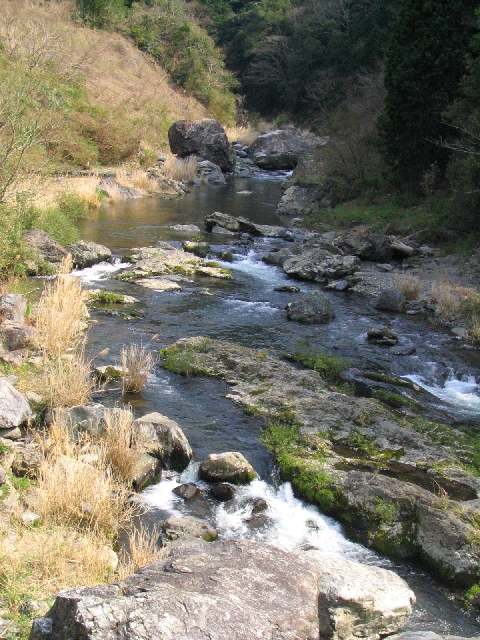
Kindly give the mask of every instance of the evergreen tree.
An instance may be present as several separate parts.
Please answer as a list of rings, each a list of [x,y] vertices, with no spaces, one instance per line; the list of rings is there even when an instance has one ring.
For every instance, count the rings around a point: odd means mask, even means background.
[[[385,84],[387,93],[384,113],[380,123],[384,144],[386,158],[399,185],[410,188],[418,186],[426,172],[433,168],[442,176],[448,160],[448,152],[440,143],[447,133],[443,114],[455,95],[465,68],[465,56],[470,33],[475,2],[470,0],[460,2],[456,0],[402,0],[387,54]]]

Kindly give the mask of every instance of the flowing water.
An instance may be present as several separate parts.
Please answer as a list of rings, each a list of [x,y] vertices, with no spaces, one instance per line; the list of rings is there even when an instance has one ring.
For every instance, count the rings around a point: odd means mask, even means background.
[[[328,292],[336,311],[336,319],[327,326],[306,326],[286,321],[284,309],[292,294],[273,291],[276,286],[290,282],[280,269],[262,264],[261,257],[276,241],[256,240],[254,244],[238,244],[232,236],[205,236],[215,250],[227,247],[234,255],[234,262],[226,265],[234,271],[230,282],[199,277],[180,292],[158,293],[135,284],[111,280],[111,274],[125,264],[99,265],[78,273],[87,286],[121,291],[139,299],[140,318],[127,321],[120,316],[95,312],[90,333],[90,353],[95,356],[108,347],[109,353],[98,358],[99,363],[117,361],[122,346],[133,342],[149,345],[153,351],[181,337],[203,335],[230,340],[261,349],[268,348],[283,353],[293,350],[301,343],[342,356],[364,369],[371,367],[409,378],[429,392],[432,409],[450,421],[468,422],[474,430],[480,422],[480,359],[478,353],[464,350],[445,332],[433,329],[419,320],[381,315],[359,295]],[[157,410],[177,421],[186,432],[198,461],[212,452],[236,450],[246,454],[261,478],[238,492],[232,505],[204,503],[194,515],[210,518],[223,538],[251,537],[292,551],[308,544],[327,553],[393,568],[409,582],[417,596],[417,607],[408,628],[480,637],[480,625],[463,613],[447,592],[417,568],[395,564],[346,539],[340,525],[295,497],[289,484],[279,484],[271,457],[260,442],[261,424],[225,398],[227,384],[204,378],[183,378],[157,367],[141,397],[134,400],[135,411],[140,414]],[[168,200],[153,198],[129,201],[102,208],[97,217],[83,223],[82,236],[109,246],[120,258],[135,247],[155,245],[158,240],[180,241],[188,237],[171,231],[169,224],[196,224],[203,229],[203,217],[216,210],[267,224],[282,224],[274,212],[282,190],[281,175],[252,180],[232,180],[226,185],[194,188],[184,199]],[[169,478],[143,492],[155,518],[186,511],[185,503],[174,495],[171,489],[185,481],[197,481],[195,463],[180,477]],[[368,345],[365,338],[369,326],[386,323],[417,347],[414,356],[390,357],[387,349]],[[245,522],[251,514],[251,497],[267,500],[269,525],[254,530]],[[108,390],[102,400],[107,403],[119,403],[119,394]],[[315,289],[319,285],[300,283],[303,290]]]

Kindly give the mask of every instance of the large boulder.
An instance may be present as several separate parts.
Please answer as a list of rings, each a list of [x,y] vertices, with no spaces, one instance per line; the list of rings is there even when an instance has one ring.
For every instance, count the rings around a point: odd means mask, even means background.
[[[336,237],[332,244],[338,252],[344,255],[353,255],[365,260],[377,262],[384,262],[389,260],[392,256],[392,251],[388,237],[385,234],[373,232],[365,227],[355,227],[355,228],[345,232]]]
[[[240,452],[227,452],[219,454],[210,454],[207,459],[200,464],[199,473],[201,479],[210,482],[218,483],[223,482],[238,484],[246,484],[253,480],[256,476],[255,470],[245,457]]]
[[[361,638],[378,639],[402,629],[412,612],[412,606],[415,602],[415,596],[403,579],[391,571],[381,568],[338,558],[326,557],[319,552],[313,551],[306,554],[313,559],[317,559],[320,569],[319,582],[319,608],[320,638],[327,640],[343,640],[347,638]]]
[[[389,288],[391,289],[385,289],[380,292],[375,302],[375,308],[382,311],[400,313],[405,310],[406,303],[406,299],[402,292],[397,289]]]
[[[86,268],[101,262],[112,260],[112,253],[110,249],[100,244],[81,240],[69,246],[68,249],[72,256],[74,266],[80,269]]]
[[[310,280],[320,282],[325,282],[342,279],[352,275],[358,270],[359,265],[359,261],[358,257],[351,255],[337,255],[329,252],[323,248],[319,247],[308,249],[297,255],[292,256],[284,262],[283,269],[287,275],[306,280]]]
[[[312,135],[310,138],[293,128],[272,131],[258,137],[249,148],[249,152],[250,156],[257,166],[263,169],[274,170],[285,170],[294,169],[298,162],[299,157],[311,148],[315,140]]]
[[[3,430],[10,430],[15,429],[25,423],[33,415],[30,407],[24,396],[12,386],[8,380],[4,378],[0,378],[0,437]]]
[[[27,308],[27,300],[25,296],[20,294],[9,293],[0,296],[0,322],[6,320],[18,323],[23,323],[24,321]]]
[[[134,425],[136,432],[140,435],[145,447],[150,453],[161,460],[164,469],[172,469],[178,471],[183,471],[189,464],[193,456],[192,450],[188,441],[183,431],[177,423],[165,416],[159,413],[150,413],[135,420]]]
[[[312,293],[303,295],[294,301],[288,303],[286,307],[287,316],[289,320],[295,321],[307,324],[326,324],[335,318],[335,312],[328,298],[324,295],[320,293]]]
[[[67,250],[44,231],[37,229],[32,229],[24,234],[24,240],[36,256],[38,258],[48,263],[55,265],[60,264],[68,254]]]
[[[330,201],[325,198],[325,190],[321,188],[310,186],[294,185],[287,188],[283,194],[277,207],[277,214],[285,216],[300,217],[314,213],[323,207],[329,207]]]
[[[334,578],[330,571],[323,580],[323,562],[310,560],[307,553],[295,554],[251,541],[219,541],[211,543],[190,539],[172,543],[163,559],[139,571],[120,583],[95,587],[71,589],[60,593],[47,617],[34,622],[30,640],[120,640],[124,638],[131,640],[256,640],[262,639],[287,640],[353,640],[359,637],[372,640],[399,630],[407,617],[412,595],[404,581],[387,571],[366,567],[358,568],[351,562],[347,568],[339,559],[338,573],[351,567],[356,576],[349,582],[348,576]],[[391,589],[391,602],[387,592],[376,593],[374,587]],[[334,593],[344,597],[346,601],[331,601]],[[332,559],[326,562],[332,570],[336,561]],[[334,628],[337,621],[341,624],[341,633]],[[375,586],[367,583],[375,575]]]
[[[232,155],[229,142],[225,132],[219,122],[213,119],[204,119],[206,120],[195,121],[183,120],[175,122],[170,128],[168,134],[170,146],[172,153],[181,157],[186,157],[192,155],[196,155],[217,165],[224,171],[231,171],[233,167]]]

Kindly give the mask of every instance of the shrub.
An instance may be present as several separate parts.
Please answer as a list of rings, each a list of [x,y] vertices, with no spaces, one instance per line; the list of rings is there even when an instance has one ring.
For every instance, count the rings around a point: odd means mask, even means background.
[[[122,349],[120,361],[123,372],[122,379],[122,385],[123,393],[139,393],[144,389],[149,375],[154,365],[154,360],[152,354],[146,350],[146,348],[140,345],[131,345]]]
[[[14,205],[0,204],[0,281],[9,277],[26,275],[26,262],[31,256],[31,252],[24,242],[23,237],[24,233],[34,225],[37,215],[35,211],[28,203],[26,199],[18,198]]]
[[[407,300],[413,301],[418,299],[422,291],[422,283],[420,279],[416,276],[409,274],[397,274],[394,279],[394,284]]]
[[[90,25],[96,27],[104,29],[115,28],[118,23],[125,14],[126,8],[126,4],[125,0],[76,0],[76,5],[81,18]]]

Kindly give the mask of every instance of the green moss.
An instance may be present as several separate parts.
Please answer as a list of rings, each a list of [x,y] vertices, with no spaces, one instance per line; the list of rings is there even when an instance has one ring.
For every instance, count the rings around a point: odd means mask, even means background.
[[[408,408],[418,412],[422,410],[421,405],[412,399],[397,393],[392,392],[382,389],[377,389],[372,392],[373,397],[394,409]]]
[[[335,383],[341,381],[340,375],[349,365],[348,361],[340,357],[327,354],[322,352],[309,350],[305,349],[297,350],[289,359],[300,363],[306,367],[315,371],[321,375],[324,380],[330,383]]]
[[[173,345],[161,350],[160,354],[162,359],[162,363],[164,368],[171,372],[186,376],[197,375],[211,375],[210,371],[201,361],[200,353],[206,353],[208,349],[208,339],[205,339],[194,347],[181,345]]]
[[[123,294],[119,294],[115,292],[107,291],[99,291],[90,296],[89,303],[95,305],[105,305],[120,304],[124,304],[125,300],[125,296]]]
[[[374,439],[369,437],[357,430],[353,430],[343,443],[356,452],[356,454],[375,464],[387,464],[390,460],[399,458],[404,454],[403,450],[380,449],[375,443]]]
[[[474,602],[478,602],[480,599],[480,584],[474,584],[465,592],[465,596],[464,598],[466,602],[470,604]]]

